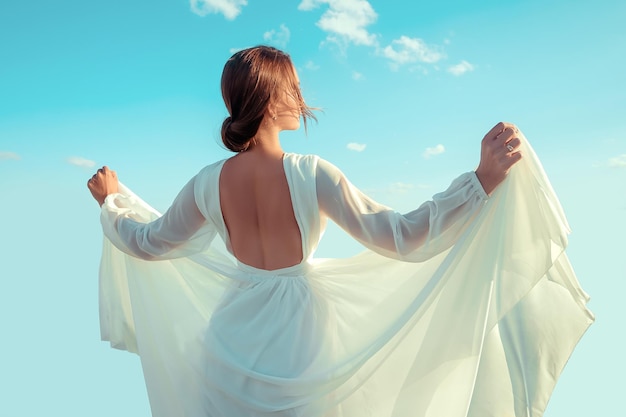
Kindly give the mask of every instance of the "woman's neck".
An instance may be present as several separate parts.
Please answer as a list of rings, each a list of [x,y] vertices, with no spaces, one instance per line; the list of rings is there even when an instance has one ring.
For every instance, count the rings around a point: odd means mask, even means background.
[[[250,147],[247,152],[253,153],[270,157],[281,157],[284,153],[279,138],[279,130],[276,128],[263,123],[257,132],[257,133],[253,139]]]

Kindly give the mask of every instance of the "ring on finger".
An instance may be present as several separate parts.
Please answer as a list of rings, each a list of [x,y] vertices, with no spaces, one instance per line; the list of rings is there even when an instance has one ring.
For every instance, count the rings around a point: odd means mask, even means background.
[[[510,144],[506,144],[506,147],[509,152],[510,152],[514,151],[514,147]]]

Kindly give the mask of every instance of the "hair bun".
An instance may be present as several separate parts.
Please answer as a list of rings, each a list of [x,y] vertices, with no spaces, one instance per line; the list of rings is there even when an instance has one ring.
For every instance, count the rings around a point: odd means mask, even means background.
[[[224,145],[230,150],[234,152],[240,152],[245,150],[248,148],[251,138],[245,132],[241,132],[237,123],[233,121],[232,117],[228,116],[230,117],[226,117],[222,125],[221,134]]]

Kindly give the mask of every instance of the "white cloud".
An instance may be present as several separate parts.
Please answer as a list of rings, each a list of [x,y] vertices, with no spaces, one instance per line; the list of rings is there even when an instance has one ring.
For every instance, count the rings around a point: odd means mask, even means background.
[[[393,194],[404,194],[414,188],[414,184],[399,182],[394,182],[396,183],[392,183],[389,187],[389,191]]]
[[[274,45],[284,48],[287,44],[290,38],[290,32],[289,28],[285,25],[281,24],[278,31],[273,29],[264,33],[263,37],[265,41]]]
[[[375,46],[377,43],[376,35],[370,33],[366,28],[375,22],[378,16],[369,2],[365,0],[302,0],[298,7],[299,10],[305,11],[309,11],[322,5],[327,4],[328,8],[323,14],[317,24],[319,28],[329,33],[327,40],[333,42],[337,42],[341,41],[358,45]]]
[[[222,13],[226,19],[231,20],[235,19],[241,12],[242,7],[247,5],[247,0],[190,0],[191,11],[200,16],[205,16],[210,13]]]
[[[352,75],[353,80],[358,81],[362,80],[364,79],[364,75],[361,73],[353,70]]]
[[[75,166],[88,168],[92,168],[95,166],[95,162],[81,157],[68,157],[66,161],[70,164]]]
[[[616,157],[610,158],[608,162],[609,167],[613,167],[626,168],[626,154],[623,154]]]
[[[5,151],[0,151],[0,160],[18,160],[21,158],[20,157],[17,153]]]
[[[441,154],[445,152],[445,148],[443,144],[439,144],[434,147],[430,147],[426,148],[423,154],[423,157],[427,159]]]
[[[467,72],[472,71],[475,69],[474,65],[464,60],[459,63],[460,64],[453,65],[448,68],[448,72],[456,76],[459,76]]]
[[[320,67],[320,66],[316,64],[311,60],[310,60],[305,63],[304,68],[308,70],[315,71],[319,69]]]
[[[347,144],[347,149],[358,152],[360,152],[364,151],[367,145],[365,144],[364,144],[353,142]]]
[[[241,48],[234,48],[234,47],[229,49],[230,54],[234,54],[238,52],[244,50],[242,49],[246,49],[245,47]]]
[[[437,62],[444,58],[446,55],[435,47],[428,46],[422,39],[416,38],[412,38],[404,35],[399,38],[392,41],[392,44],[382,49],[380,53],[391,61],[392,69],[397,69],[400,65],[415,62],[420,62],[432,64]]]
[[[345,53],[345,48],[350,44],[369,46],[373,48],[378,55],[387,58],[390,62],[390,68],[395,71],[399,69],[401,65],[412,63],[419,63],[434,64],[447,57],[441,47],[436,45],[428,45],[424,40],[403,35],[383,48],[380,44],[379,36],[368,31],[368,27],[377,21],[378,16],[369,1],[365,0],[301,0],[298,9],[302,11],[308,11],[325,6],[327,7],[317,23],[318,27],[327,33],[326,41],[321,44],[330,43],[339,45],[341,51]],[[450,71],[468,71],[474,68],[453,66]],[[450,44],[449,39],[444,39],[443,44]],[[472,65],[464,61],[460,65]],[[420,69],[423,73],[427,71]]]

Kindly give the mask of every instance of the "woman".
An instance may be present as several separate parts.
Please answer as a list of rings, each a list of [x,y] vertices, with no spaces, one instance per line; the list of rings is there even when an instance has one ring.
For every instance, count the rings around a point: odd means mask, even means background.
[[[238,52],[226,62],[222,78],[222,93],[229,114],[222,126],[222,142],[237,155],[206,167],[184,187],[163,217],[118,184],[116,173],[103,166],[87,183],[101,209],[105,235],[118,249],[105,242],[101,272],[101,321],[104,337],[117,347],[137,352],[141,357],[153,416],[400,416],[541,415],[560,369],[592,317],[583,305],[586,300],[564,254],[566,223],[534,154],[514,125],[499,122],[482,140],[480,163],[476,171],[462,174],[448,189],[404,216],[374,202],[355,188],[335,166],[316,157],[284,153],[279,142],[280,131],[297,129],[313,115],[301,96],[297,74],[287,54],[262,45]],[[316,261],[312,256],[329,217],[372,251],[347,260]],[[499,187],[513,166],[521,160],[522,153],[530,156],[528,164],[520,164],[520,179]],[[230,255],[224,255],[210,245],[218,233]],[[557,330],[561,341],[548,343],[547,332]],[[535,303],[548,297],[558,312]],[[121,252],[140,259],[162,261],[151,263],[137,261]],[[520,224],[507,224],[507,215]],[[568,308],[569,318],[557,314]],[[540,315],[547,324],[536,324]]]

